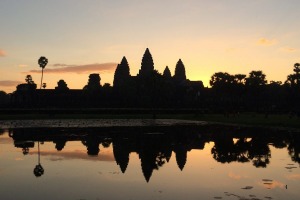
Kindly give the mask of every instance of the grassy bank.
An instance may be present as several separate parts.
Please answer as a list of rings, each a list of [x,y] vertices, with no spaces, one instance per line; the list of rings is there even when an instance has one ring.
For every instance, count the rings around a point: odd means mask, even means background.
[[[272,114],[267,117],[263,114],[249,113],[243,113],[238,115],[232,116],[225,116],[221,114],[197,114],[199,115],[191,114],[158,114],[154,115],[149,113],[143,114],[123,114],[125,113],[117,114],[96,114],[78,113],[58,114],[50,113],[52,114],[31,113],[21,114],[17,113],[11,114],[6,114],[0,113],[0,120],[8,120],[41,119],[49,120],[54,119],[149,119],[153,118],[162,119],[181,119],[202,121],[223,123],[258,126],[283,127],[300,128],[300,118],[295,117],[291,117],[286,114]]]

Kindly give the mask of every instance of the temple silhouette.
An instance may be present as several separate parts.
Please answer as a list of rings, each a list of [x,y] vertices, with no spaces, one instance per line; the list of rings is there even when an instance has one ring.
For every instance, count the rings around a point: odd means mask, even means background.
[[[77,107],[90,107],[94,108],[111,107],[143,107],[147,108],[160,107],[192,106],[191,102],[196,103],[195,97],[204,89],[202,81],[191,81],[186,78],[185,67],[181,59],[177,63],[173,77],[167,65],[162,75],[155,69],[152,56],[148,48],[144,52],[141,63],[141,67],[138,74],[135,76],[130,75],[130,68],[125,55],[117,66],[114,74],[113,87],[106,83],[102,86],[100,74],[90,74],[86,85],[81,89],[69,89],[65,80],[59,80],[55,89],[37,89],[37,86],[29,75],[26,78],[26,83],[18,85],[16,90],[11,96],[11,105],[15,107]]]
[[[255,112],[264,113],[267,119],[268,114],[289,113],[291,117],[295,116],[300,117],[300,69],[300,63],[294,64],[292,73],[288,75],[286,81],[282,82],[272,80],[268,82],[265,75],[261,70],[251,71],[248,75],[244,74],[230,74],[226,72],[217,72],[212,75],[209,82],[211,87],[204,87],[202,81],[191,81],[186,76],[185,65],[180,58],[176,64],[173,76],[168,66],[166,66],[162,74],[155,69],[153,59],[149,49],[147,48],[144,53],[141,62],[141,66],[137,75],[130,75],[130,67],[125,55],[117,66],[114,75],[113,86],[107,83],[101,84],[101,77],[99,73],[90,74],[87,79],[87,84],[81,89],[70,89],[64,80],[59,80],[55,89],[47,89],[47,84],[41,82],[41,89],[37,89],[37,85],[32,79],[31,75],[27,75],[25,79],[26,83],[18,85],[16,91],[9,95],[0,90],[0,108],[53,109],[63,109],[79,109],[83,112],[84,108],[90,108],[89,113],[94,109],[102,110],[110,108],[110,114],[115,109],[126,109],[124,113],[140,109],[139,112],[144,114],[150,110],[164,112],[168,114],[177,113],[181,110],[191,113],[207,112],[224,113],[225,116],[234,115],[241,112]],[[67,114],[65,110],[61,113]],[[43,70],[45,65],[41,65]],[[47,114],[51,114],[49,110]]]

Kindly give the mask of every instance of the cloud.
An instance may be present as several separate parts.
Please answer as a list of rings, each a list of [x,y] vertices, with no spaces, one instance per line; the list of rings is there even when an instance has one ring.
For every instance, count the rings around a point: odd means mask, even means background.
[[[277,180],[273,181],[271,180],[267,182],[265,181],[257,183],[262,187],[266,188],[267,189],[283,188],[285,188],[285,184],[279,181],[275,181]]]
[[[29,66],[25,64],[19,64],[18,67],[22,68],[27,67]]]
[[[0,138],[0,144],[11,144],[12,142],[12,138]]]
[[[7,55],[6,52],[0,49],[0,57],[3,57]]]
[[[261,38],[255,42],[257,43],[255,44],[262,46],[270,46],[275,44],[278,42],[275,40],[270,40],[265,38]]]
[[[7,87],[18,86],[16,85],[23,83],[19,81],[6,80],[2,80],[1,82],[0,80],[0,86]]]
[[[44,72],[47,73],[54,73],[52,74],[61,73],[75,73],[79,74],[88,73],[106,73],[113,72],[115,69],[117,65],[117,63],[104,63],[98,64],[100,63],[96,63],[94,64],[80,65],[76,65],[56,64],[52,65],[58,68],[45,68]],[[41,73],[41,70],[31,70],[27,72],[22,72],[25,73]]]
[[[290,174],[292,175],[288,175],[287,178],[289,180],[300,180],[300,174]]]
[[[239,180],[243,178],[248,178],[248,176],[246,175],[239,175],[232,172],[231,171],[228,175],[228,177],[232,179]]]
[[[71,65],[56,63],[58,64],[54,64],[51,66],[58,67],[68,67],[77,66],[75,65]]]
[[[281,48],[282,51],[289,52],[293,52],[297,51],[297,49],[289,47],[285,47]]]
[[[52,161],[71,160],[78,159],[82,160],[101,161],[106,161],[111,162],[115,161],[113,154],[108,153],[104,152],[99,152],[98,156],[89,156],[87,153],[87,151],[79,151],[81,150],[71,151],[63,150],[59,152],[57,151],[43,151],[41,152],[41,156],[46,156]],[[36,151],[31,151],[30,153],[31,155],[36,154],[38,154],[38,152]]]

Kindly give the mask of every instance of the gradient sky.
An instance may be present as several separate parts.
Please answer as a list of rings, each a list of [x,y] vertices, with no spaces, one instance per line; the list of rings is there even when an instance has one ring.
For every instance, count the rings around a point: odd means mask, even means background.
[[[0,0],[0,89],[9,92],[14,91],[17,84],[25,81],[25,76],[30,73],[39,87],[40,81],[40,70],[37,61],[40,56],[46,56],[49,60],[44,76],[44,81],[49,89],[55,87],[60,79],[64,79],[71,89],[82,88],[86,85],[89,73],[100,73],[102,85],[107,82],[112,84],[114,71],[117,64],[125,55],[130,65],[131,75],[137,75],[144,51],[148,47],[154,59],[155,69],[162,73],[167,64],[173,76],[176,63],[180,57],[186,68],[187,77],[191,80],[202,80],[205,86],[209,86],[209,80],[213,73],[221,71],[232,74],[241,73],[247,74],[252,70],[262,70],[267,76],[267,80],[285,81],[287,75],[292,73],[294,63],[300,62],[300,0],[198,0],[155,0],[149,1],[127,0],[34,0]]]

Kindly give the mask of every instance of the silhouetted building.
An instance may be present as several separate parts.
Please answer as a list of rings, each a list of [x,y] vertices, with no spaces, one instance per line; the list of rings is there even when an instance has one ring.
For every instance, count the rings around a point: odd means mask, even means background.
[[[57,83],[57,87],[55,87],[55,90],[64,91],[69,90],[69,88],[67,86],[66,82],[63,80],[59,80]]]
[[[166,68],[165,68],[163,73],[163,77],[167,79],[171,79],[171,73],[167,65]]]
[[[147,48],[143,56],[141,64],[141,70],[140,68],[138,76],[149,76],[153,73],[154,69],[154,64],[152,56],[148,48]]]
[[[101,84],[100,83],[101,79],[99,74],[95,73],[96,74],[90,74],[89,77],[88,84],[83,88],[88,90],[90,91],[99,90],[101,88]]]
[[[186,79],[186,77],[185,68],[183,63],[180,58],[176,65],[175,70],[174,78],[176,82],[181,83],[185,81]]]
[[[130,70],[129,65],[125,56],[122,59],[121,63],[117,65],[117,67],[115,71],[114,78],[113,86],[116,87],[120,87],[124,85],[125,84],[127,84],[130,78]]]

